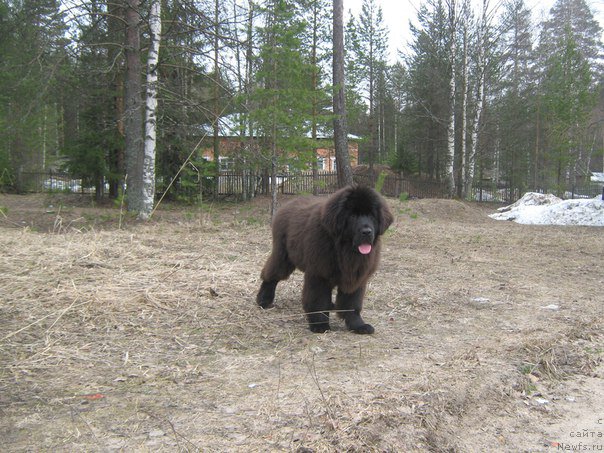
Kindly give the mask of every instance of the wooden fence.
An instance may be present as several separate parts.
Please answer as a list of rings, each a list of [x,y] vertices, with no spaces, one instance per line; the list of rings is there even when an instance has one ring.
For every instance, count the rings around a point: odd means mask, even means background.
[[[177,181],[171,188],[183,198],[191,198],[198,194],[203,194],[204,198],[212,196],[216,186],[219,197],[249,198],[258,195],[267,195],[271,193],[273,182],[271,176],[250,172],[227,172],[219,174],[217,187],[215,183],[215,177],[206,177],[193,183],[181,184]],[[14,190],[16,185],[21,192],[65,192],[85,194],[95,194],[95,187],[66,173],[56,172],[22,172],[19,176],[18,184],[3,184],[0,190]],[[332,194],[337,188],[337,174],[333,172],[319,172],[313,176],[312,172],[277,174],[275,182],[278,193],[290,195],[303,194]],[[448,194],[444,183],[429,180],[402,177],[396,174],[386,174],[380,181],[382,194],[389,197],[420,198],[447,198]],[[491,184],[473,186],[469,199],[482,202],[514,202],[524,194],[516,190]],[[602,193],[602,184],[586,184],[567,190],[561,194],[563,198],[590,198]],[[357,174],[352,176],[356,183],[375,187],[380,175]],[[557,191],[545,188],[538,188],[531,191],[557,193]],[[163,184],[158,183],[158,191],[163,190]],[[106,183],[105,194],[109,190]]]
[[[302,173],[276,175],[277,192],[292,195],[305,193],[310,194],[324,194],[333,193],[337,188],[337,174],[333,172],[320,172],[313,176],[312,172],[300,172]],[[381,194],[390,197],[398,197],[402,195],[407,198],[443,198],[448,195],[444,184],[432,181],[404,178],[397,175],[389,174],[381,182]],[[378,182],[378,174],[372,177],[368,175],[353,175],[354,183],[375,187]],[[272,183],[270,177],[259,177],[259,189],[258,193],[267,194],[271,193]]]

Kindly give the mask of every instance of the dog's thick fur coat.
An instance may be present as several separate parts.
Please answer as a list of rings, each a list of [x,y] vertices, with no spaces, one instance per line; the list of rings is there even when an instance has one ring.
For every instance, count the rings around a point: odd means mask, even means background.
[[[302,301],[311,331],[320,333],[329,330],[329,310],[333,310],[332,291],[337,287],[335,309],[350,330],[360,333],[373,333],[375,328],[364,322],[360,315],[367,282],[378,266],[381,248],[380,238],[393,221],[393,217],[384,199],[371,188],[352,186],[338,191],[328,198],[302,198],[294,200],[280,208],[273,220],[272,228],[273,236],[272,252],[261,273],[262,284],[257,296],[257,303],[264,308],[272,307],[278,282],[287,279],[296,268],[304,272],[304,283]]]

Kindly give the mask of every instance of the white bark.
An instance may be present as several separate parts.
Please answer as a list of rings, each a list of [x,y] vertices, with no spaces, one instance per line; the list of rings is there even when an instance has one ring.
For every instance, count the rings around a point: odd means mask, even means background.
[[[463,38],[462,76],[462,95],[461,100],[462,104],[461,109],[461,152],[461,187],[465,190],[465,183],[467,176],[467,135],[466,131],[467,123],[469,94],[468,63],[468,26],[469,19],[467,10],[466,8],[463,26],[464,37]],[[465,198],[466,194],[462,192],[462,198]]]
[[[155,171],[157,108],[158,74],[157,70],[161,32],[161,0],[153,0],[151,7],[149,19],[150,34],[151,38],[147,67],[146,104],[145,131],[143,172],[143,193],[142,208],[139,214],[139,218],[144,219],[148,219],[151,215],[153,211],[155,188]]]
[[[449,56],[451,64],[451,68],[449,85],[450,111],[447,134],[448,164],[446,176],[447,184],[450,196],[454,196],[456,191],[455,184],[454,166],[455,156],[455,104],[456,82],[456,27],[457,23],[456,10],[456,0],[450,0],[449,5],[450,35]]]
[[[477,64],[478,76],[476,95],[476,108],[471,133],[471,143],[466,163],[466,168],[464,180],[464,196],[468,197],[474,176],[474,171],[479,129],[482,111],[484,106],[484,100],[486,65],[486,51],[487,41],[486,37],[487,21],[488,0],[483,0],[483,6],[481,20],[479,27],[477,41],[478,41]]]

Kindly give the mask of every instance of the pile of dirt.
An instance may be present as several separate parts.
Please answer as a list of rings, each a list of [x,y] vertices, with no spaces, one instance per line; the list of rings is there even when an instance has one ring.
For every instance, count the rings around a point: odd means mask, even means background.
[[[277,287],[276,308],[264,311],[254,305],[260,269],[271,248],[267,198],[247,204],[221,204],[184,208],[163,207],[151,222],[139,223],[125,215],[118,206],[94,206],[65,199],[51,208],[46,197],[0,196],[0,295],[0,436],[7,451],[51,450],[368,451],[541,451],[579,444],[575,434],[588,432],[590,443],[602,445],[603,392],[601,363],[603,352],[601,288],[604,282],[600,269],[604,248],[598,228],[531,226],[489,219],[492,207],[449,200],[389,201],[397,219],[384,238],[382,266],[368,287],[364,317],[377,329],[373,336],[359,336],[346,331],[342,322],[334,320],[332,332],[320,335],[308,331],[300,303],[302,276],[298,272]]]

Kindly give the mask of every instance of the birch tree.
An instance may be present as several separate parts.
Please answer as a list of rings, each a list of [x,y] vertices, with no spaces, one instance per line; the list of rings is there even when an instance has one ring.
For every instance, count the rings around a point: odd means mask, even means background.
[[[487,61],[486,57],[488,45],[488,37],[487,33],[488,25],[489,1],[483,0],[480,21],[478,26],[477,37],[476,67],[477,77],[474,102],[475,104],[474,117],[470,125],[470,144],[465,155],[465,164],[462,169],[463,173],[462,181],[463,187],[462,197],[465,198],[469,196],[474,177],[474,173],[481,118],[485,100],[485,81],[486,77]]]
[[[471,10],[467,0],[463,4],[462,20],[461,27],[463,31],[462,46],[462,56],[461,79],[462,88],[461,89],[461,113],[460,117],[461,127],[461,148],[460,152],[461,162],[461,174],[460,183],[457,188],[457,194],[460,198],[464,196],[463,191],[467,168],[467,133],[466,133],[468,114],[469,92],[470,93],[468,75],[469,71],[468,64],[468,28],[470,24],[470,14]]]
[[[454,169],[455,161],[455,123],[456,77],[457,42],[456,44],[457,26],[458,20],[456,8],[456,0],[448,0],[449,40],[449,58],[450,62],[449,85],[449,117],[447,123],[447,167],[445,177],[449,194],[450,196],[454,196],[456,192],[456,185]]]
[[[157,69],[159,56],[159,51],[161,35],[161,0],[154,0],[151,4],[149,19],[150,41],[150,45],[147,63],[146,110],[145,125],[144,158],[143,164],[142,187],[142,205],[139,214],[139,218],[148,220],[153,210],[155,190],[155,168],[156,146],[157,104],[158,78],[158,73]]]
[[[214,22],[213,26],[214,30],[213,43],[213,90],[212,113],[213,137],[212,137],[215,181],[213,189],[215,197],[219,194],[220,171],[220,128],[219,122],[221,110],[219,101],[220,87],[219,49],[220,23],[220,9],[219,0],[215,0],[214,5]]]

